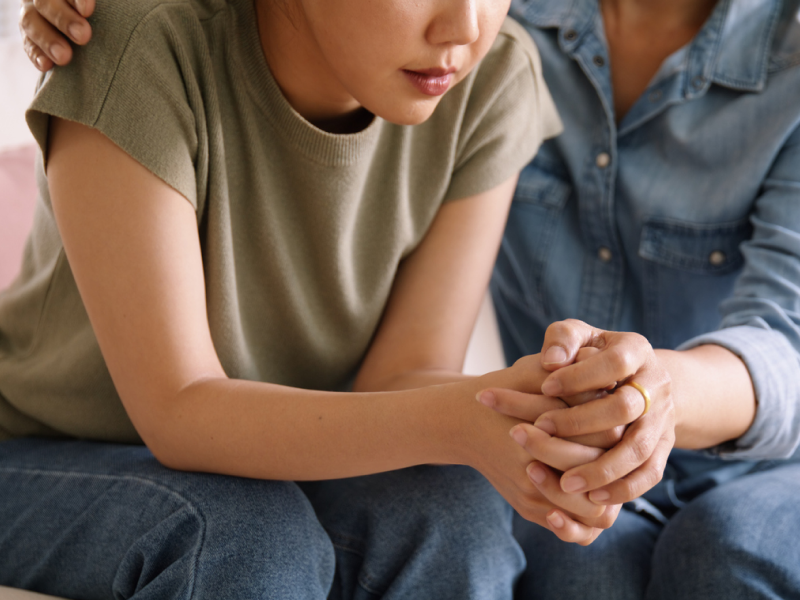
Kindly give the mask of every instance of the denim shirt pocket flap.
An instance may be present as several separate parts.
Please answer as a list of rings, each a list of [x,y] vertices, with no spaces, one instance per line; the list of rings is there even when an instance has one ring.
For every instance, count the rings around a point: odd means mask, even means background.
[[[553,174],[534,165],[530,164],[521,172],[513,200],[559,210],[562,209],[566,203],[572,189],[570,184]]]
[[[721,275],[733,272],[741,268],[744,260],[739,246],[752,236],[752,227],[748,220],[716,224],[699,224],[656,219],[648,219],[643,226],[639,254],[641,258],[668,267],[698,274]]]

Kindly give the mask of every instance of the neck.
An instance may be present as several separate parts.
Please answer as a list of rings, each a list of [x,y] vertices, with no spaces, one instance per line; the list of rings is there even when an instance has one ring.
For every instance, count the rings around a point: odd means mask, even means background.
[[[612,18],[617,21],[639,21],[658,22],[663,29],[678,28],[686,28],[699,30],[708,18],[719,0],[601,0],[603,8],[604,16]]]
[[[287,1],[282,7],[274,0],[256,0],[257,23],[262,49],[273,77],[290,105],[304,118],[322,129],[334,133],[349,133],[363,129],[373,118],[343,87],[334,75],[311,31],[302,9]]]

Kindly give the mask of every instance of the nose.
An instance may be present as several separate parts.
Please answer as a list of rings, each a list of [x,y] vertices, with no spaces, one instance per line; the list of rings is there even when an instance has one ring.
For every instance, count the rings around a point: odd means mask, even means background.
[[[440,8],[427,30],[426,35],[428,42],[434,45],[467,45],[476,41],[480,34],[478,15],[478,3],[482,0],[439,0]]]

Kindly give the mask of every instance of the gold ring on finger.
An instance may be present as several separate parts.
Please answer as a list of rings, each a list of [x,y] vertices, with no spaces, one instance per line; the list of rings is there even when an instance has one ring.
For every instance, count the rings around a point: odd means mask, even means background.
[[[651,406],[651,398],[647,389],[638,383],[633,381],[630,381],[623,384],[623,385],[630,386],[634,388],[642,394],[645,404],[643,413],[638,417],[640,418],[647,414]]]

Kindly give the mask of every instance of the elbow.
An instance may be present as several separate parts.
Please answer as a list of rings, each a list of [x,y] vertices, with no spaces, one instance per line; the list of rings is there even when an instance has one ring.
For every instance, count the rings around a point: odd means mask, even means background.
[[[191,403],[191,394],[185,390],[177,394],[141,402],[125,403],[132,422],[143,442],[161,465],[171,470],[186,471],[199,470],[189,459],[193,456],[191,441],[198,436],[192,434],[193,423],[190,414],[183,408]]]

